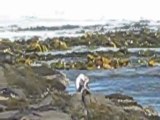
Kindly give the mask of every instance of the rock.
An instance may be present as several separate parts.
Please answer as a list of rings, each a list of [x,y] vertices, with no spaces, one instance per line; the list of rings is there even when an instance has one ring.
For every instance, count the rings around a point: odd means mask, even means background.
[[[0,119],[3,120],[9,120],[13,118],[11,117],[15,116],[13,115],[19,112],[16,110],[14,111],[12,111],[0,112]]]
[[[124,108],[124,110],[136,110],[140,112],[144,110],[143,109],[141,105],[140,105],[135,101],[134,100],[132,97],[124,95],[118,94],[110,94],[112,95],[105,96],[105,97],[113,102],[118,106],[120,106]]]
[[[5,77],[4,70],[3,66],[0,66],[0,79],[1,77],[0,82],[0,89],[2,87],[6,87],[7,85],[7,81]]]
[[[116,100],[120,99],[125,100],[126,99],[133,100],[133,97],[128,96],[116,93],[114,94],[106,95],[105,97],[109,99],[116,99]]]
[[[144,109],[147,115],[152,117],[153,116],[158,116],[158,112],[154,110],[154,108],[150,106],[146,107]]]
[[[1,41],[0,39],[0,51],[4,51],[4,50],[12,48],[14,45],[10,40],[6,39],[2,39]]]
[[[43,117],[40,118],[43,120],[54,120],[52,119],[59,120],[65,120],[63,119],[67,120],[71,120],[70,114],[69,116],[68,114],[56,111],[44,111],[46,112],[42,112],[39,114]]]
[[[69,82],[69,79],[66,78],[66,75],[58,71],[54,70],[52,70],[52,69],[45,66],[40,66],[38,67],[34,66],[36,67],[32,67],[33,71],[39,75],[40,76],[48,80],[48,82],[47,80],[48,84],[50,84],[52,88],[58,89],[59,90],[63,90],[61,91],[66,90],[64,89],[68,86]]]
[[[15,63],[15,56],[11,54],[2,52],[0,52],[0,57],[1,55],[0,59],[0,63],[4,63],[13,64]]]
[[[68,109],[68,105],[71,98],[71,96],[67,94],[68,93],[61,91],[63,92],[56,91],[54,91],[51,93],[52,97],[53,101],[52,99],[52,104],[57,110],[62,111],[66,113],[67,113]]]
[[[109,95],[105,96],[105,97],[115,103],[116,105],[121,107],[126,111],[133,114],[138,114],[140,113],[144,115],[149,119],[149,118],[151,119],[155,117],[156,116],[158,116],[158,113],[154,110],[152,109],[154,108],[144,108],[140,105],[131,97],[126,95],[118,94],[113,94]]]
[[[61,110],[60,107],[60,103],[59,105],[60,102],[61,104],[62,105],[63,104],[59,97],[58,96],[58,99],[56,95],[56,99],[54,95],[50,96],[52,95],[48,95],[47,97],[42,100],[38,103],[30,105],[29,106],[30,109],[33,110],[41,112],[45,111],[54,110]],[[59,103],[58,103],[57,104],[57,100],[59,102]]]
[[[2,95],[6,97],[14,97],[14,98],[18,96],[18,94],[12,90],[8,88],[3,88],[1,89],[0,90],[0,95]]]
[[[143,119],[148,120],[154,120],[154,118],[158,118],[158,116],[157,114],[153,114],[149,116],[145,111],[143,107],[138,104],[138,103],[134,101],[132,97],[127,96],[119,94],[114,94],[105,96],[101,95],[93,94],[87,95],[83,98],[81,94],[77,93],[72,96],[69,103],[70,110],[69,113],[73,116],[71,117],[77,120],[82,119],[101,120],[139,120]]]
[[[71,111],[72,116],[78,120],[79,119],[88,119],[86,118],[93,120],[112,120],[110,119],[116,120],[117,116],[119,118],[127,117],[124,115],[124,111],[120,109],[121,108],[115,106],[112,102],[106,100],[104,96],[98,95],[89,95],[85,97],[85,103],[82,102],[82,96],[79,94],[75,94],[77,95],[73,95],[71,101],[71,107],[72,113]]]
[[[128,53],[128,49],[125,47],[121,47],[118,52],[119,52],[126,55]]]
[[[79,120],[87,118],[86,117],[86,111],[82,101],[82,97],[80,93],[78,94],[79,93],[75,94],[71,97],[70,101],[67,102],[69,102],[69,106],[68,111],[71,115],[73,120]]]
[[[45,90],[47,85],[45,83],[45,79],[42,78],[35,74],[32,69],[28,66],[20,65],[16,65],[18,66],[9,66],[9,68],[6,68],[4,69],[6,78],[9,86],[12,88],[18,88],[22,89],[27,97],[37,96],[37,97],[41,95]],[[31,88],[33,89],[30,89]]]
[[[3,105],[0,104],[0,112],[5,111],[7,107]]]
[[[42,100],[39,104],[39,107],[50,105],[52,104],[53,100],[52,96],[48,95],[50,96],[48,96]]]
[[[0,66],[0,78],[2,78],[0,84],[0,104],[5,105],[11,109],[16,107],[17,106],[18,108],[21,107],[28,105],[28,102],[32,103],[32,104],[42,100],[44,98],[52,91],[64,91],[69,81],[64,74],[58,71],[52,69],[45,66],[29,67],[31,66],[21,65],[14,65],[4,64]]]
[[[52,119],[59,120],[71,120],[71,119],[70,115],[62,112],[53,110],[42,111],[36,110],[38,111],[27,109],[29,110],[25,109],[27,110],[18,110],[10,111],[0,112],[0,119],[3,120],[54,120]]]

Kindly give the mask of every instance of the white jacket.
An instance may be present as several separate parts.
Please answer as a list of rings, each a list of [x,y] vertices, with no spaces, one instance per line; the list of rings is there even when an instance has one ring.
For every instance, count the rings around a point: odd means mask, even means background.
[[[76,87],[77,91],[81,92],[82,89],[88,89],[88,85],[87,87],[89,80],[89,79],[86,75],[82,74],[79,74],[77,78],[76,79]]]

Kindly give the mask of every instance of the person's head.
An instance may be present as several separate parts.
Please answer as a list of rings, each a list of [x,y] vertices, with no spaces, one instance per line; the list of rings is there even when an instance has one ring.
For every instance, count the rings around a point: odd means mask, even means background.
[[[89,82],[89,78],[84,74],[81,73],[78,77],[80,78],[85,82]]]
[[[81,73],[77,76],[80,78],[85,78],[85,75]]]

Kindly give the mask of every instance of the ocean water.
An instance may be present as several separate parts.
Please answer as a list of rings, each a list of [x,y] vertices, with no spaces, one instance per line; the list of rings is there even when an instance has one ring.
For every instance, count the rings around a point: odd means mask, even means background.
[[[116,20],[112,19],[108,20],[102,19],[104,20],[76,20],[56,19],[42,19],[34,17],[24,17],[14,20],[1,20],[0,18],[0,38],[7,38],[11,40],[29,39],[30,38],[34,36],[39,36],[41,40],[43,40],[47,38],[50,38],[64,36],[70,37],[68,36],[80,36],[84,34],[84,32],[92,32],[99,31],[102,27],[101,25],[103,25],[103,28],[105,31],[114,31],[114,29],[123,27],[126,25],[131,25],[140,20],[135,21],[129,20],[123,20],[125,19],[120,20]],[[157,30],[160,26],[160,22],[158,21],[148,21],[146,22],[151,29],[155,29]],[[52,30],[48,30],[47,27],[60,27],[65,25],[78,26],[80,26],[77,28],[69,29],[63,28],[65,29]],[[35,28],[38,27],[44,27],[44,29],[42,30],[30,30],[30,28]],[[28,29],[26,30],[19,30],[19,28],[24,29]],[[88,27],[88,26],[92,26],[93,27]],[[96,26],[97,24],[97,28]]]
[[[93,92],[100,93],[105,95],[113,93],[119,93],[131,96],[137,101],[144,106],[150,106],[154,108],[159,112],[160,112],[160,67],[155,67],[151,68],[147,67],[129,67],[127,68],[122,68],[110,70],[96,70],[92,71],[78,70],[67,70],[63,71],[71,80],[71,82],[67,89],[67,91],[71,94],[75,93],[75,80],[78,75],[78,74],[83,73],[90,77],[90,82],[89,86],[91,91]]]

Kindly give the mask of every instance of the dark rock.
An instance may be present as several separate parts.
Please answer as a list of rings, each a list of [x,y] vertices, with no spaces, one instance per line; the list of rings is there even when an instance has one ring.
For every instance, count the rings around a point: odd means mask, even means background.
[[[0,84],[0,94],[2,99],[6,101],[6,102],[2,104],[9,105],[11,108],[12,104],[13,106],[17,105],[18,107],[19,100],[29,101],[32,103],[40,101],[44,98],[53,90],[64,91],[69,81],[63,73],[53,70],[44,66],[42,67],[32,67],[24,65],[14,65],[4,64],[0,66],[0,78],[2,78]],[[20,107],[22,105],[21,103]],[[17,103],[16,101],[17,99]]]
[[[40,67],[34,66],[36,67],[32,67],[33,71],[38,74],[38,75],[43,77],[44,78],[48,80],[48,85],[49,83],[50,87],[55,89],[62,90],[62,91],[65,90],[66,87],[69,83],[69,79],[66,78],[65,74],[62,73],[58,71],[54,70],[52,70],[52,69],[45,66],[38,66]]]
[[[3,105],[0,104],[0,112],[5,111],[7,107]]]
[[[42,116],[42,120],[54,120],[52,119],[59,120],[65,120],[63,119],[67,120],[71,120],[70,114],[69,116],[68,114],[56,111],[44,111],[46,112],[41,112],[40,115]]]
[[[8,97],[15,96],[15,97],[19,95],[12,90],[8,88],[3,88],[1,89],[0,90],[0,95],[2,95],[6,97]]]
[[[69,103],[70,109],[69,109],[72,116],[75,120],[83,119],[100,120],[144,120],[151,120],[155,118],[159,118],[157,114],[150,114],[150,115],[146,113],[144,108],[134,101],[132,97],[127,96],[118,94],[108,95],[109,96],[97,95],[92,94],[84,96],[84,101],[82,101],[82,95],[80,94],[74,94],[71,98]],[[121,100],[125,102],[125,100],[127,104],[124,105],[126,106],[119,104],[119,105],[115,102],[116,100],[119,101]],[[134,103],[132,106],[129,105],[126,100],[131,101]],[[129,107],[128,108],[128,109],[125,108]],[[112,100],[114,99],[115,101]]]
[[[26,110],[22,110],[24,111],[20,111],[16,113],[12,116],[11,115],[10,119],[17,120],[27,120],[25,119],[30,120],[32,120],[30,119],[35,120],[39,120],[41,116],[38,112],[34,111]]]
[[[32,111],[28,111],[24,110],[26,111],[12,111],[4,112],[0,113],[0,119],[3,120],[54,120],[52,119],[59,120],[71,120],[70,116],[68,114],[56,111],[51,110],[40,112]]]
[[[31,105],[28,107],[32,110],[39,111],[43,112],[42,111],[54,110],[57,110],[57,106],[55,106],[53,105],[53,101],[54,101],[52,97],[50,95],[48,96],[42,100],[42,101],[37,104]]]
[[[135,108],[135,111],[137,109],[142,110],[143,109],[141,105],[140,105],[131,97],[126,95],[118,94],[112,94],[110,95],[106,95],[105,98],[109,99],[117,105],[123,107],[125,108],[123,109],[127,109],[125,110],[130,109],[130,106],[132,110],[133,109]]]
[[[112,99],[118,99],[116,100],[120,99],[123,100],[127,99],[130,100],[134,100],[132,99],[134,98],[129,96],[116,93],[114,94],[106,95],[105,98]]]
[[[14,111],[12,111],[0,112],[0,119],[3,120],[14,120],[12,118],[14,115],[15,114],[19,112],[16,110]]]
[[[15,56],[11,54],[2,52],[0,52],[0,57],[1,55],[0,59],[0,63],[4,63],[13,64],[15,63]]]

